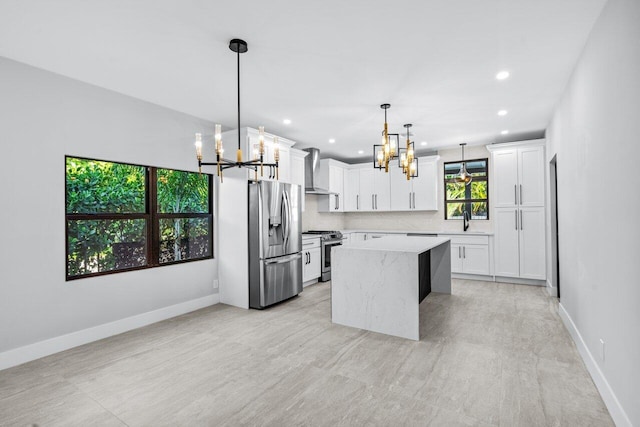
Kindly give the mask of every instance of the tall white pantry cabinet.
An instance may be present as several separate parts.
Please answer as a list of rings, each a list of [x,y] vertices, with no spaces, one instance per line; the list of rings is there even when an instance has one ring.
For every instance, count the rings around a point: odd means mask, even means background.
[[[490,200],[493,207],[495,266],[495,276],[512,277],[524,279],[545,280],[546,276],[545,255],[545,175],[544,139],[530,141],[490,145],[486,147],[491,153]]]

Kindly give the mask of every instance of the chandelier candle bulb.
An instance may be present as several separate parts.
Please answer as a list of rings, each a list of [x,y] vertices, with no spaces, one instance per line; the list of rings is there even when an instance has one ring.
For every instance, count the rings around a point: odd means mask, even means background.
[[[264,128],[263,126],[259,126],[259,151],[260,155],[264,155]]]
[[[196,154],[198,161],[202,161],[202,140],[201,133],[196,133],[195,136],[195,140]]]

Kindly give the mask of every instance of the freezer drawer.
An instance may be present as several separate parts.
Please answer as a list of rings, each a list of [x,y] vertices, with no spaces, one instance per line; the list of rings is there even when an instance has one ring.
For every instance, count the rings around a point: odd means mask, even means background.
[[[251,274],[250,283],[250,307],[261,309],[299,294],[303,290],[302,283],[302,257],[301,253],[291,255],[283,256],[260,261],[259,270],[255,274]]]

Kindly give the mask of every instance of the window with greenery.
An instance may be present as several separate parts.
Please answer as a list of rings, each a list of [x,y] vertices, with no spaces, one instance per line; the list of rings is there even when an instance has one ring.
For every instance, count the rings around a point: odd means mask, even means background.
[[[80,158],[67,156],[65,160],[66,166],[66,280],[207,258],[213,257],[212,237],[213,233],[212,200],[212,175]]]
[[[461,162],[449,162],[444,164],[445,208],[445,219],[462,219],[465,211],[469,214],[469,218],[474,219],[488,219],[489,206],[488,183],[488,159],[465,160],[467,171],[471,174],[473,179],[468,186],[463,182],[458,182],[457,177],[461,166]]]

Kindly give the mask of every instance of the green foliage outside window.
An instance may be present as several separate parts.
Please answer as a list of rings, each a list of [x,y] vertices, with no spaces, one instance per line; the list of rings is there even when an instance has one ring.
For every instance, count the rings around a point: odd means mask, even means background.
[[[148,267],[172,262],[212,257],[212,216],[210,210],[210,175],[70,157],[66,157],[67,264],[67,279],[125,269]],[[148,178],[157,176],[157,192],[153,194],[149,191]],[[157,212],[150,212],[148,206],[158,205]],[[152,253],[158,254],[152,259]]]
[[[469,185],[457,180],[458,173],[461,166],[461,162],[452,162],[444,164],[445,206],[445,219],[462,219],[464,210],[468,212],[471,219],[488,219],[488,184],[487,159],[478,159],[466,161],[466,167],[468,172],[472,175],[473,179]]]

